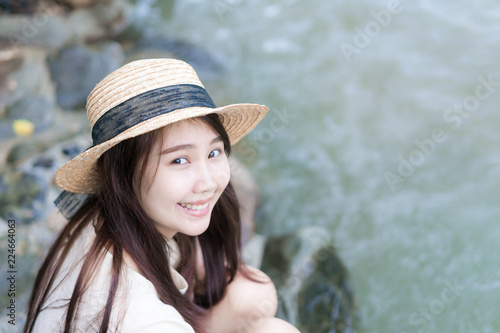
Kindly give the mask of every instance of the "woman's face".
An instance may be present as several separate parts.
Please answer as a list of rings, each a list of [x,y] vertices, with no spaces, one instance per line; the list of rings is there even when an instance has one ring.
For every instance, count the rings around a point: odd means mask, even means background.
[[[227,157],[224,151],[224,144],[216,132],[207,124],[200,120],[184,120],[165,127],[162,145],[154,148],[150,156],[144,175],[136,175],[135,179],[143,178],[140,186],[135,182],[136,191],[144,210],[155,223],[159,231],[168,239],[172,238],[177,232],[192,236],[200,235],[208,228],[213,207],[228,184],[230,177],[230,171]]]

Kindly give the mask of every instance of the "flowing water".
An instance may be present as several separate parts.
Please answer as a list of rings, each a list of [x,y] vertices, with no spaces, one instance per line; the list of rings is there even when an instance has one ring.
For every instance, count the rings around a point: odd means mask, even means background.
[[[163,29],[168,34],[195,44],[212,54],[227,69],[223,82],[207,87],[217,104],[251,102],[269,105],[271,112],[251,136],[237,146],[238,155],[250,168],[261,188],[261,205],[258,214],[260,232],[275,234],[309,225],[321,225],[327,228],[351,274],[365,332],[500,332],[500,204],[500,111],[500,3],[487,0],[468,1],[392,1],[354,0],[350,1],[240,0],[192,1],[183,0],[176,3]],[[143,6],[154,6],[154,1],[144,1]]]

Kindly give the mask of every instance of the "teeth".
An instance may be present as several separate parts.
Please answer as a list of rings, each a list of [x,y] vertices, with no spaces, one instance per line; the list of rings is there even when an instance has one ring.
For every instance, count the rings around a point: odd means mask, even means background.
[[[208,201],[206,204],[202,205],[195,205],[180,203],[181,206],[190,210],[200,210],[205,209],[208,205]]]

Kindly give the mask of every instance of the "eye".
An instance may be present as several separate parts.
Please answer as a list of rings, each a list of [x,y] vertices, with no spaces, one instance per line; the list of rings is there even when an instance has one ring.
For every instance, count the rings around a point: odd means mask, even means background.
[[[219,156],[221,152],[221,150],[220,149],[217,149],[213,150],[211,153],[210,151],[209,158],[213,158]]]
[[[181,165],[187,163],[187,159],[185,158],[184,158],[180,157],[182,158],[177,158],[170,163],[172,164],[176,164]]]

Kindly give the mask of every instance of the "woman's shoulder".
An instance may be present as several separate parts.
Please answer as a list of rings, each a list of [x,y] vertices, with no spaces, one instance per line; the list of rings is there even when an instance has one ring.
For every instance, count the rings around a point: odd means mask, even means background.
[[[164,332],[166,331],[176,333],[194,333],[192,327],[186,322],[175,308],[160,301],[158,297],[154,297],[145,293],[141,295],[135,293],[134,297],[130,297],[128,300],[127,308],[120,326],[120,332]]]
[[[125,264],[122,268],[120,275],[120,281],[113,307],[111,322],[113,326],[118,327],[120,332],[165,332],[194,333],[193,329],[187,323],[173,306],[163,303],[159,298],[155,288],[151,282],[143,276]],[[112,269],[113,256],[109,251],[105,255],[92,284],[87,291],[82,304],[83,315],[87,314],[89,319],[96,315],[95,310],[103,308],[107,301],[111,278],[110,274]]]
[[[130,265],[130,258],[127,258],[122,270],[122,284],[115,302],[121,310],[117,311],[117,320],[121,322],[120,327],[120,332],[139,332],[154,333],[152,332],[194,333],[193,329],[173,306],[163,303],[159,298],[155,288],[151,281],[138,272],[136,265]],[[183,288],[187,289],[187,283],[184,279],[178,272],[171,268],[171,272],[175,283],[181,292]],[[106,266],[105,271],[111,268],[112,262],[112,254],[108,252],[104,258],[103,265]]]
[[[112,311],[111,326],[120,326],[120,332],[171,332],[190,333],[194,332],[190,325],[186,323],[177,310],[172,306],[161,302],[152,283],[125,263],[120,271],[120,281]],[[73,244],[56,279],[55,286],[45,304],[45,308],[40,314],[35,327],[35,331],[58,331],[65,319],[65,306],[72,293],[84,260],[95,237],[95,231],[92,224],[87,227]],[[111,252],[106,252],[99,263],[95,268],[94,275],[83,296],[79,308],[79,319],[77,323],[77,328],[87,329],[94,326],[92,324],[93,320],[106,305],[112,278],[113,256]]]

